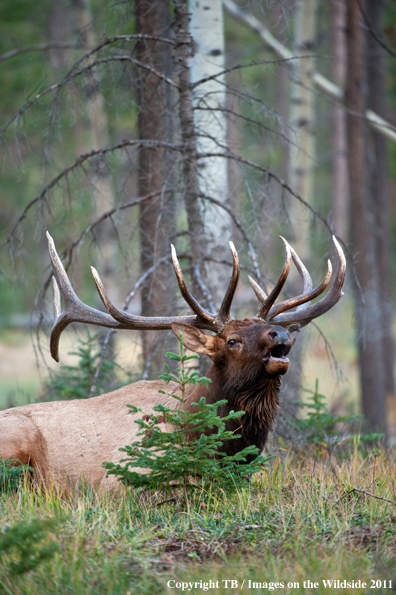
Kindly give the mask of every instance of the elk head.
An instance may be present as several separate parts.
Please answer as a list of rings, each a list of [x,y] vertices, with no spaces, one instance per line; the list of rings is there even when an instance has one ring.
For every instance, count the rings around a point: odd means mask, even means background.
[[[50,339],[51,356],[59,362],[58,349],[61,332],[72,322],[83,322],[115,329],[173,329],[177,336],[182,332],[185,346],[194,351],[208,355],[214,362],[218,370],[227,370],[227,375],[261,378],[283,375],[289,370],[287,355],[293,343],[290,333],[298,330],[333,307],[341,298],[346,266],[344,254],[337,240],[333,237],[338,256],[337,271],[332,287],[323,299],[312,305],[311,300],[323,293],[329,284],[332,273],[332,266],[329,259],[327,272],[322,282],[314,289],[309,273],[291,246],[282,237],[286,250],[286,259],[282,273],[269,295],[249,276],[249,280],[260,303],[256,317],[242,321],[234,320],[230,315],[231,304],[239,281],[239,260],[234,245],[230,242],[233,264],[231,279],[218,313],[211,313],[201,306],[188,290],[178,261],[175,249],[172,245],[172,259],[181,295],[195,314],[190,316],[150,317],[136,316],[120,309],[111,302],[96,269],[90,267],[99,294],[108,313],[101,312],[84,304],[74,292],[57,252],[52,238],[47,231],[49,250],[54,272],[54,308],[55,320]],[[287,299],[275,305],[276,300],[284,286],[293,260],[303,280],[303,292],[299,296]],[[65,310],[61,312],[60,293],[64,298]],[[213,331],[214,335],[203,331]]]

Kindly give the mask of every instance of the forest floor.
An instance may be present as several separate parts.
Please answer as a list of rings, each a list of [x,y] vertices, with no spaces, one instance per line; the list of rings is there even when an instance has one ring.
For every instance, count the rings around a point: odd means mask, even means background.
[[[353,451],[338,459],[312,447],[303,453],[279,451],[270,468],[256,475],[248,486],[234,494],[200,494],[191,500],[187,509],[183,500],[164,501],[161,493],[150,496],[120,488],[117,494],[106,494],[82,488],[65,497],[33,490],[28,484],[13,494],[0,494],[0,547],[7,528],[21,527],[27,536],[36,519],[52,519],[52,525],[41,535],[29,534],[38,557],[43,547],[57,545],[57,550],[52,557],[39,563],[36,568],[18,576],[12,573],[10,563],[19,563],[26,554],[18,545],[6,553],[0,551],[0,593],[10,595],[59,595],[74,594],[117,595],[177,593],[265,593],[273,591],[286,595],[291,593],[386,594],[396,591],[396,468],[394,459],[383,451],[363,451],[356,441]]]

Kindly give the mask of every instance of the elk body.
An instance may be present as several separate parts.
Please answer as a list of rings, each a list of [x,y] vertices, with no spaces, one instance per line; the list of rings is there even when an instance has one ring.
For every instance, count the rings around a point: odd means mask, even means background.
[[[188,291],[173,246],[172,257],[181,294],[195,313],[191,316],[149,318],[131,315],[112,304],[95,269],[91,271],[99,293],[108,313],[101,312],[82,303],[71,286],[51,237],[47,233],[54,272],[54,309],[56,319],[52,330],[50,344],[52,356],[57,362],[60,333],[72,322],[84,322],[116,329],[172,329],[178,337],[182,332],[185,346],[194,351],[208,356],[214,361],[207,375],[212,381],[208,388],[198,385],[187,393],[187,409],[204,395],[208,403],[228,399],[219,414],[224,415],[231,409],[245,411],[244,417],[229,422],[228,430],[236,430],[242,437],[227,444],[228,454],[242,450],[245,446],[256,445],[262,452],[278,410],[281,378],[289,369],[288,353],[294,342],[290,334],[333,307],[342,295],[342,287],[345,276],[345,257],[338,243],[334,238],[338,256],[337,271],[333,285],[324,298],[312,305],[311,300],[321,294],[329,284],[332,272],[330,260],[327,273],[321,284],[313,289],[310,275],[294,251],[285,240],[286,261],[280,278],[268,297],[253,279],[249,279],[261,305],[255,318],[235,321],[229,314],[239,277],[239,261],[234,246],[230,243],[233,259],[233,271],[228,288],[218,313],[213,314],[204,309]],[[175,409],[175,402],[169,392],[179,390],[177,385],[166,386],[160,380],[137,382],[110,393],[90,399],[32,404],[0,412],[0,458],[14,458],[35,468],[35,480],[47,486],[55,484],[62,489],[81,479],[91,485],[112,486],[116,481],[113,476],[106,479],[102,461],[119,462],[123,455],[118,448],[134,441],[139,426],[133,421],[140,415],[128,413],[127,404],[133,404],[149,414],[158,403]],[[288,276],[292,259],[303,279],[302,295],[274,304]],[[65,311],[61,312],[60,293],[64,299]],[[158,393],[159,389],[165,390],[168,396]]]

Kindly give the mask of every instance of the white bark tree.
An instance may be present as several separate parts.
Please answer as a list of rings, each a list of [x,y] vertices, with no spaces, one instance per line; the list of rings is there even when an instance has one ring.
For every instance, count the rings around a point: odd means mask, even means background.
[[[197,134],[197,153],[215,153],[224,152],[226,145],[227,122],[224,111],[226,98],[225,75],[220,73],[225,70],[225,55],[222,0],[190,0],[189,8],[191,13],[190,31],[194,40],[194,59],[191,65],[191,84],[209,77],[217,76],[195,87],[193,95],[194,107],[194,118]],[[204,200],[201,203],[206,245],[205,253],[217,260],[229,259],[228,241],[232,234],[232,225],[230,217],[224,210],[212,203]],[[199,190],[202,195],[208,195],[223,203],[228,201],[228,165],[226,159],[219,157],[206,157],[199,160]],[[208,270],[208,282],[215,304],[219,303],[223,297],[228,277],[223,265],[218,268],[210,263]]]
[[[293,65],[293,78],[291,87],[290,122],[295,132],[290,144],[289,183],[292,188],[310,204],[312,204],[314,185],[315,123],[315,115],[314,96],[310,88],[310,83],[315,66],[313,56],[315,47],[317,0],[299,0],[296,7],[295,22],[295,42],[294,55],[296,59]],[[309,234],[309,215],[304,207],[299,203],[293,200],[291,217],[296,234],[294,242],[298,254],[304,260],[308,254],[307,241]]]

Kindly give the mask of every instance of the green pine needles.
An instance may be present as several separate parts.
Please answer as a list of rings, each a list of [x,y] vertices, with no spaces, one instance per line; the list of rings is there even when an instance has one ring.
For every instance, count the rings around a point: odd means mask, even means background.
[[[362,422],[363,416],[359,414],[342,416],[335,416],[328,411],[326,395],[319,393],[319,380],[316,379],[314,391],[305,388],[304,391],[310,394],[306,402],[295,401],[298,405],[306,410],[307,415],[306,419],[296,420],[297,427],[301,430],[303,442],[311,444],[321,444],[330,449],[334,448],[338,444],[344,443],[352,440],[358,437],[361,442],[372,442],[383,438],[383,434],[377,433],[359,434],[356,430],[360,429],[356,425],[359,421]]]
[[[153,408],[155,413],[146,414],[140,409],[132,405],[128,405],[132,413],[142,412],[143,416],[135,421],[140,426],[139,440],[121,449],[128,456],[120,462],[124,465],[107,462],[102,465],[108,470],[107,475],[115,475],[124,485],[151,490],[173,491],[181,489],[185,497],[198,489],[220,488],[229,491],[247,484],[250,476],[259,471],[272,457],[257,456],[252,462],[246,463],[247,455],[258,455],[258,449],[254,446],[250,446],[232,456],[222,452],[222,447],[225,442],[239,438],[239,435],[225,429],[227,421],[244,416],[244,411],[232,412],[222,418],[218,414],[218,408],[228,402],[224,400],[209,405],[203,396],[198,403],[192,403],[193,412],[186,408],[186,386],[201,384],[207,386],[212,381],[205,377],[199,377],[197,372],[188,373],[185,365],[188,360],[200,358],[198,355],[184,355],[182,334],[180,334],[180,354],[166,353],[167,357],[178,362],[179,366],[174,375],[165,363],[166,372],[160,376],[168,385],[170,381],[176,382],[181,388],[181,396],[170,395],[181,404],[173,409],[160,405]],[[140,472],[135,468],[144,469],[145,473]]]

